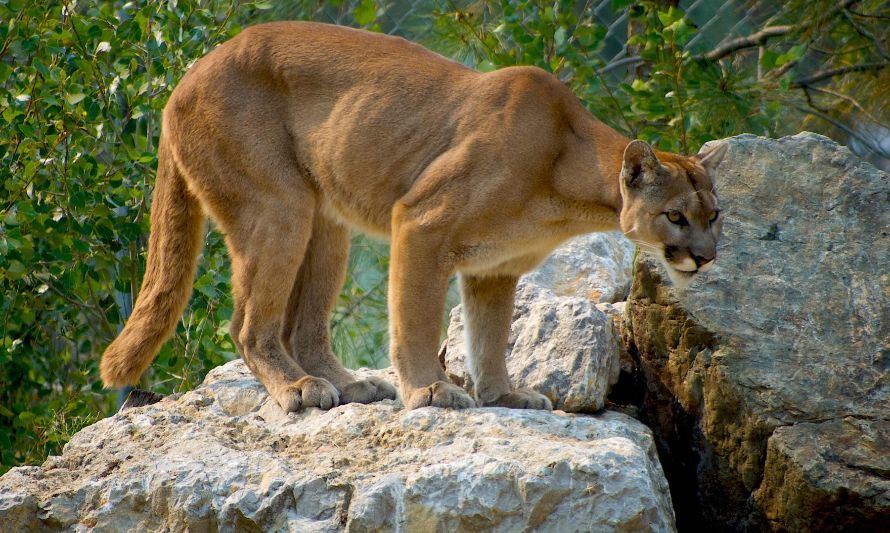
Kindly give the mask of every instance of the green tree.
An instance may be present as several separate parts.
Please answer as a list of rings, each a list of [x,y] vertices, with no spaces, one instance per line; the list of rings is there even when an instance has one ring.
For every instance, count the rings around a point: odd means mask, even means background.
[[[96,369],[99,353],[118,330],[137,293],[144,265],[144,250],[161,110],[169,92],[190,63],[241,29],[236,22],[259,6],[226,2],[36,2],[14,0],[0,2],[0,129],[0,294],[0,464],[9,465],[34,461],[58,449],[71,431],[112,409],[113,398],[101,390]],[[164,349],[152,380],[165,390],[192,386],[205,368],[236,356],[223,331],[230,309],[221,239],[210,232],[193,301],[173,342]],[[202,364],[185,363],[198,358]]]
[[[161,112],[169,94],[192,62],[241,30],[241,21],[258,21],[271,3],[196,0],[128,2],[0,0],[0,228],[0,474],[11,465],[37,462],[50,453],[57,453],[74,431],[114,410],[115,394],[102,390],[97,368],[100,353],[122,327],[137,296],[143,272]],[[142,385],[163,393],[193,388],[209,369],[238,356],[227,332],[231,309],[228,260],[221,235],[209,228],[191,301],[172,339],[162,349]],[[335,317],[335,345],[350,366],[385,364],[385,299],[386,245],[356,237],[349,276]],[[378,4],[363,0],[351,11],[354,23],[373,28]],[[315,3],[302,2],[307,17]]]

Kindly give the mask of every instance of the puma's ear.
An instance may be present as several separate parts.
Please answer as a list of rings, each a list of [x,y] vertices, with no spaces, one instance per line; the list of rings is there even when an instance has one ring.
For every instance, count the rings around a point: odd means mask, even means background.
[[[709,175],[713,176],[717,168],[723,159],[728,149],[728,143],[722,142],[707,149],[703,147],[695,157],[709,173]]]
[[[628,144],[625,149],[623,157],[622,176],[627,186],[632,187],[636,186],[640,184],[646,171],[650,171],[658,166],[658,161],[650,145],[641,140],[634,140]]]

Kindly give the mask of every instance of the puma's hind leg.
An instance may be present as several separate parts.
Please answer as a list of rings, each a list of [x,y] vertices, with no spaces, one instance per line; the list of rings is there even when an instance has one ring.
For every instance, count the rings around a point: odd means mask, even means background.
[[[505,360],[505,354],[514,304],[514,296],[518,279],[511,276],[478,276],[462,274],[460,278],[463,311],[467,342],[467,366],[474,383],[476,400],[483,406],[497,406],[515,408],[552,410],[552,403],[547,397],[529,388],[514,388],[510,381]]]
[[[396,397],[396,391],[393,385],[379,378],[356,379],[351,372],[344,368],[331,349],[330,316],[344,281],[349,251],[349,232],[347,228],[320,214],[316,214],[311,238],[295,282],[291,291],[282,336],[283,341],[294,358],[308,374],[328,379],[340,393],[340,403],[367,403]]]
[[[302,195],[297,191],[289,191],[285,194],[273,195],[274,202],[251,203],[248,207],[241,207],[242,221],[234,217],[226,229],[233,270],[232,282],[235,301],[231,332],[246,364],[284,411],[295,411],[303,407],[330,408],[339,405],[339,393],[333,385],[323,378],[308,374],[285,349],[281,339],[290,290],[294,283],[311,234],[312,218],[314,214],[314,199],[308,191]]]

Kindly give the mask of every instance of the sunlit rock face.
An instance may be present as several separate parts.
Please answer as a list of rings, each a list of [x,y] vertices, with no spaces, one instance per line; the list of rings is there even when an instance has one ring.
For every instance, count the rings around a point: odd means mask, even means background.
[[[551,291],[523,279],[517,291],[513,318],[505,356],[512,383],[519,387],[530,387],[548,397],[556,409],[572,412],[595,412],[603,408],[610,387],[617,381],[619,373],[619,340],[612,326],[611,319],[590,300],[575,296],[557,296]],[[461,305],[452,310],[442,362],[452,381],[463,386],[472,394],[473,382],[465,364],[466,356],[465,328]]]

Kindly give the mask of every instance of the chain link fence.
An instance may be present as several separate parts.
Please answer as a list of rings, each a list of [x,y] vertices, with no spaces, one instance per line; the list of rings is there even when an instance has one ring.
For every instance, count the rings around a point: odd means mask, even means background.
[[[739,0],[684,0],[676,4],[697,28],[697,33],[686,46],[692,53],[701,53],[738,38],[748,36],[784,13],[787,8],[786,2]],[[436,36],[434,21],[437,13],[480,10],[481,2],[456,2],[436,0],[392,0],[375,4],[375,22],[382,32],[421,42],[433,41]],[[627,44],[629,23],[628,8],[614,9],[615,0],[590,0],[576,3],[578,18],[591,18],[608,30],[600,57],[608,65],[629,57]],[[308,18],[319,21],[342,25],[358,26],[356,13],[362,13],[363,0],[350,0],[341,2],[312,2],[285,9],[277,14],[292,18]]]

